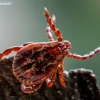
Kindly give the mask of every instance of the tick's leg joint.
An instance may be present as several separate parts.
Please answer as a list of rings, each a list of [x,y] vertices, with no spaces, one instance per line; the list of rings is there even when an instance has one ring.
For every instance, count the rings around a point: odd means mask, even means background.
[[[54,41],[53,36],[52,32],[51,34],[52,31],[48,23],[47,24],[46,31],[47,37],[48,37],[50,41]],[[55,22],[56,19],[55,16],[52,16],[52,17],[51,21],[54,22]]]
[[[9,48],[4,51],[1,53],[0,54],[0,59],[5,56],[6,56],[12,52],[12,51],[16,52],[20,50],[22,47],[23,46],[16,46]]]
[[[61,61],[58,67],[59,78],[60,82],[63,87],[66,87],[63,74],[63,69],[64,71],[63,66],[63,61]]]
[[[47,19],[47,21],[52,31],[54,32],[58,39],[58,42],[62,42],[62,37],[61,33],[55,26],[53,20],[54,19],[49,16],[49,12],[48,12],[47,8],[43,8],[45,9],[45,13],[44,14]],[[50,33],[49,32],[49,34],[50,34]]]
[[[69,53],[67,56],[67,57],[72,58],[74,58],[80,60],[85,60],[92,57],[97,53],[100,52],[100,47],[97,48],[93,51],[92,51],[88,54],[83,55],[83,56],[76,54]]]
[[[0,54],[0,59],[5,56],[6,56],[12,52],[12,51],[16,52],[20,50],[22,47],[32,43],[33,42],[28,42],[26,43],[25,43],[21,46],[14,46],[7,49],[1,53]]]

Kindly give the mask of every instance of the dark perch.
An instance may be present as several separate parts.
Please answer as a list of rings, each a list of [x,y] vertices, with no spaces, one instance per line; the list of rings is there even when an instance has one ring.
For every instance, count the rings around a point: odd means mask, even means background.
[[[55,83],[51,88],[47,88],[45,84],[45,82],[42,86],[38,91],[31,94],[26,94],[22,92],[21,92],[20,88],[20,84],[15,78],[12,73],[12,63],[13,57],[9,58],[6,58],[1,60],[0,63],[0,100],[100,100],[100,91],[97,85],[96,81],[97,81],[95,76],[91,70],[83,69],[70,70],[69,72],[65,71],[64,70],[64,75],[66,86],[66,88],[62,87],[59,82],[58,78],[57,78]]]

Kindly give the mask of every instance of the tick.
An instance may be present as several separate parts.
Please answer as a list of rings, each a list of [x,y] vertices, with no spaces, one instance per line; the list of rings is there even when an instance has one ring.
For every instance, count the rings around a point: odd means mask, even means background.
[[[63,74],[63,70],[64,70],[63,66],[63,62],[64,58],[74,58],[80,60],[84,60],[90,58],[100,51],[100,47],[99,47],[93,51],[88,54],[82,56],[80,55],[70,53],[69,51],[71,48],[71,44],[69,41],[65,40],[63,42],[63,39],[61,33],[55,26],[55,24],[54,24],[56,19],[55,16],[51,17],[50,18],[49,13],[47,9],[48,8],[44,8],[45,12],[44,14],[47,20],[47,22],[46,33],[49,40],[49,42],[36,42],[30,43],[32,42],[26,43],[25,43],[21,46],[15,46],[7,49],[1,53],[0,54],[0,59],[4,56],[6,56],[12,52],[13,51],[17,52],[15,56],[14,57],[13,61],[12,68],[13,73],[16,78],[21,84],[21,90],[25,93],[31,93],[36,91],[40,88],[44,81],[45,82],[46,82],[47,87],[51,87],[54,83],[56,78],[56,74],[58,71],[59,77],[59,79],[62,86],[65,87],[65,84]],[[52,33],[53,31],[56,36],[57,36],[57,40],[54,40]]]

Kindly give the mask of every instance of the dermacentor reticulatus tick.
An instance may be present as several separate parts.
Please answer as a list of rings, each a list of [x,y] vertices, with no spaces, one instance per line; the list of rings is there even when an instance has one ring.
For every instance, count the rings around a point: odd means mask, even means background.
[[[47,9],[45,7],[45,12],[44,14],[47,20],[47,22],[46,33],[49,40],[49,42],[26,43],[21,46],[12,47],[5,50],[4,52],[0,53],[0,59],[4,56],[5,56],[12,52],[13,51],[17,52],[15,56],[13,61],[12,68],[13,73],[16,78],[21,84],[21,90],[26,93],[31,93],[37,91],[41,86],[44,81],[46,81],[46,83],[47,87],[51,87],[54,83],[56,78],[56,74],[58,71],[59,77],[59,78],[61,85],[65,87],[64,79],[63,74],[63,61],[65,57],[78,59],[79,60],[84,60],[89,58],[93,56],[100,51],[100,47],[99,47],[93,51],[88,54],[82,56],[80,55],[70,53],[69,51],[71,48],[71,44],[68,40],[62,41],[62,36],[59,30],[55,27],[54,23],[56,19],[54,15],[52,18],[51,18]],[[58,38],[57,41],[54,41],[53,37],[51,32],[53,31],[54,33],[57,37]]]

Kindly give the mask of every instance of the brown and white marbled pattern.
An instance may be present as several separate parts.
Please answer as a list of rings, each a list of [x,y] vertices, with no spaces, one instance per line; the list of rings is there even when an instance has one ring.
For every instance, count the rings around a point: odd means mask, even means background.
[[[38,44],[38,45],[34,43],[32,44],[30,44],[26,46],[19,50],[14,58],[13,65],[13,72],[16,78],[22,83],[26,85],[29,85],[41,83],[41,81],[39,80],[45,81],[43,80],[47,79],[47,77],[51,76],[51,75],[53,71],[53,69],[55,70],[59,64],[59,60],[60,62],[63,58],[64,60],[64,51],[65,53],[64,49],[65,47],[63,43],[53,42],[49,43],[50,42],[46,43],[42,43]],[[60,50],[62,49],[63,51]]]

